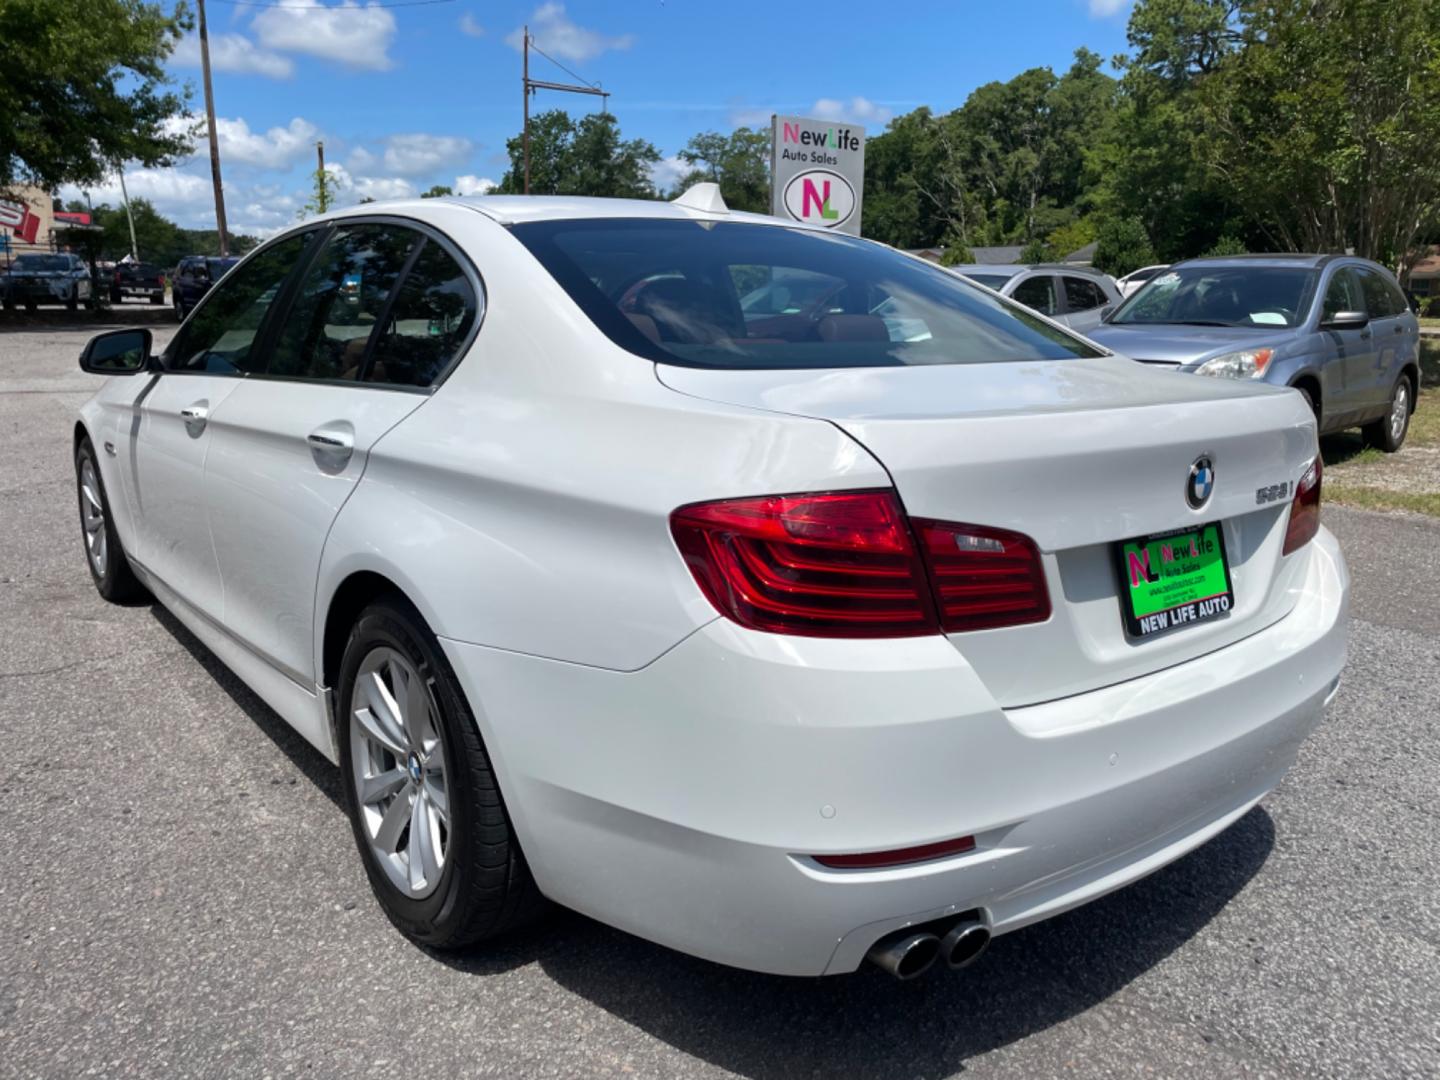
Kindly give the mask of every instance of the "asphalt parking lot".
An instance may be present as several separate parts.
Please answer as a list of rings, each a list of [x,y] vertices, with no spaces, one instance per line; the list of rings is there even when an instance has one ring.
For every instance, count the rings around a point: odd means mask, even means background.
[[[431,955],[405,942],[372,903],[330,768],[160,607],[103,604],[87,576],[75,510],[70,434],[75,412],[97,383],[74,364],[90,328],[0,331],[0,831],[7,857],[0,879],[0,1076],[248,1076],[747,1077],[1154,1076],[1385,1077],[1440,1075],[1440,521],[1326,507],[1324,520],[1341,537],[1355,580],[1350,664],[1337,702],[1284,784],[1233,828],[1174,865],[1084,909],[1000,939],[976,968],[899,984],[875,970],[816,982],[751,975],[688,958],[564,912],[524,935],[463,957]]]

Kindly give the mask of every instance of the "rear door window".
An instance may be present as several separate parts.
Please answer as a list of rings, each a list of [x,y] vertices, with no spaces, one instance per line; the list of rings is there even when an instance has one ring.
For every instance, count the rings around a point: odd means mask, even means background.
[[[1361,267],[1357,270],[1365,298],[1365,308],[1372,319],[1383,319],[1403,314],[1409,309],[1402,296],[1399,292],[1398,287],[1386,281],[1384,276],[1373,270]]]
[[[279,334],[268,371],[273,376],[319,380],[360,380],[367,355],[367,348],[408,257],[422,238],[411,229],[385,224],[364,224],[336,228],[308,267]]]
[[[480,299],[469,275],[441,243],[432,238],[425,240],[396,294],[378,333],[365,381],[396,386],[424,388],[432,386],[460,357],[480,316]]]
[[[1013,299],[1042,314],[1049,316],[1055,315],[1058,311],[1058,302],[1055,285],[1055,278],[1051,275],[1037,275],[1021,282],[1010,295]]]
[[[1097,283],[1089,279],[1066,275],[1063,279],[1067,309],[1071,313],[1092,310],[1109,302],[1107,296]]]

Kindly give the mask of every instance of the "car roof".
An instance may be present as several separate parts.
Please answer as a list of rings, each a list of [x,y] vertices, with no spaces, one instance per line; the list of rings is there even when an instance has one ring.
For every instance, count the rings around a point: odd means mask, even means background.
[[[1347,259],[1366,263],[1370,261],[1352,256],[1331,254],[1289,253],[1250,253],[1219,256],[1203,256],[1175,262],[1172,267],[1196,265],[1221,265],[1320,268],[1335,260]]]
[[[985,275],[1011,277],[1027,271],[1031,267],[1020,265],[961,264],[948,265],[944,268],[967,276],[978,275]]]
[[[1054,273],[1064,273],[1101,278],[1109,276],[1094,267],[1074,264],[1038,263],[1034,264],[1004,264],[1000,265],[978,264],[956,264],[945,268],[965,275],[986,274],[997,276],[1012,277],[1028,271],[1040,271]]]
[[[622,218],[705,221],[728,220],[820,231],[827,230],[770,216],[732,210],[710,211],[669,201],[566,196],[473,195],[380,201],[348,207],[311,220],[325,220],[358,215],[396,213],[425,220],[427,211],[441,205],[458,205],[482,214],[503,225],[542,221]]]

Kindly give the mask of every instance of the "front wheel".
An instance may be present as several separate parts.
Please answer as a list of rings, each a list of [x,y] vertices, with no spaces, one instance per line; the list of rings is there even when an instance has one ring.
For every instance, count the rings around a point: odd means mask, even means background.
[[[73,311],[77,310],[79,305],[79,293],[78,286],[72,286],[69,296],[65,299],[65,305],[68,310]]]
[[[93,447],[88,437],[82,440],[77,450],[75,459],[80,519],[89,570],[97,590],[104,599],[118,603],[139,599],[145,595],[145,590],[134,574],[117,536]]]
[[[409,939],[434,948],[458,949],[528,922],[544,908],[512,828],[473,714],[436,639],[415,610],[398,597],[372,605],[361,614],[347,642],[337,688],[340,765],[354,836],[374,894],[388,917]]]
[[[1402,376],[1393,388],[1389,408],[1384,416],[1362,428],[1362,435],[1366,443],[1387,453],[1394,453],[1400,449],[1407,435],[1412,407],[1412,389],[1408,377]]]
[[[178,322],[183,322],[186,314],[184,307],[178,295],[173,298],[173,309]]]

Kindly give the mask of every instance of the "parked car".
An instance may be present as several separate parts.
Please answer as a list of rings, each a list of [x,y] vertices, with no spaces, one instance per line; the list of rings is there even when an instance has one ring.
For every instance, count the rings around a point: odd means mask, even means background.
[[[1083,332],[1099,325],[1103,307],[1118,304],[1122,298],[1113,279],[1106,274],[1088,267],[1063,265],[995,266],[978,264],[953,266],[949,268],[1062,324]]]
[[[105,380],[73,430],[81,523],[89,569],[104,598],[151,593],[338,768],[358,851],[379,904],[405,935],[438,949],[468,946],[535,915],[542,896],[654,941],[739,968],[806,976],[852,971],[867,958],[899,977],[974,961],[995,936],[1080,905],[1152,872],[1238,821],[1281,778],[1336,691],[1345,660],[1348,577],[1338,544],[1319,522],[1321,471],[1313,418],[1297,394],[1252,382],[1180,378],[1130,363],[957,275],[872,242],[725,208],[713,184],[671,203],[557,198],[426,199],[353,207],[296,226],[265,243],[227,274],[157,356],[145,328],[93,338],[80,364]],[[831,277],[840,309],[788,311],[755,334],[736,283],[795,272]]]
[[[171,281],[172,305],[178,321],[182,321],[214,284],[228,272],[240,259],[233,257],[191,256],[180,259]]]
[[[0,278],[0,299],[7,310],[21,303],[29,311],[41,304],[62,304],[74,311],[82,301],[88,301],[93,293],[89,266],[80,256],[70,253],[27,253],[16,256],[7,274]]]
[[[1168,268],[1168,264],[1161,264],[1144,267],[1131,272],[1118,279],[1117,286],[1121,296],[1126,297],[1137,291],[1152,278],[1164,270]]]
[[[163,268],[150,263],[118,263],[114,268],[109,290],[112,304],[119,304],[128,296],[140,296],[146,298],[150,304],[164,304],[164,297],[166,276]]]
[[[1419,397],[1419,324],[1392,274],[1374,262],[1353,257],[1329,255],[1252,255],[1193,259],[1171,266],[1109,315],[1104,325],[1090,333],[1092,339],[1135,360],[1202,374],[1296,387],[1315,413],[1322,434],[1359,426],[1367,443],[1391,453],[1402,446]]]

